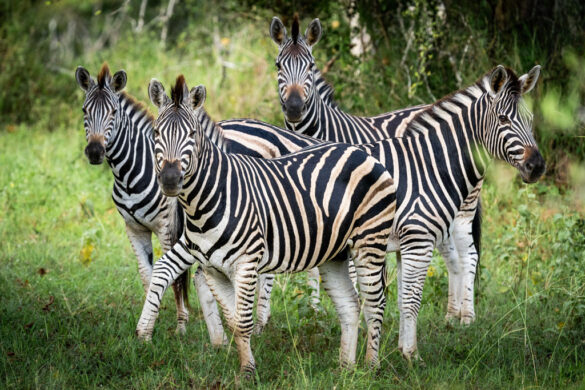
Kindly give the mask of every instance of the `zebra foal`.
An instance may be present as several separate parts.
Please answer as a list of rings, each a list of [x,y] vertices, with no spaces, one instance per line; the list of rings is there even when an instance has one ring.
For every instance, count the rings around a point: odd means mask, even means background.
[[[354,365],[355,359],[360,307],[357,295],[348,274],[348,252],[355,263],[368,329],[366,361],[373,365],[377,364],[381,325],[385,305],[384,286],[385,254],[395,209],[395,188],[391,176],[376,160],[354,147],[338,144],[317,145],[277,159],[258,159],[247,156],[227,154],[210,141],[202,130],[197,117],[205,98],[205,87],[199,86],[189,91],[183,76],[179,76],[169,98],[160,83],[154,79],[149,86],[149,96],[160,112],[155,124],[155,156],[158,179],[165,194],[178,197],[186,212],[186,229],[179,242],[155,264],[150,287],[137,328],[137,335],[143,339],[150,340],[162,296],[170,283],[196,260],[201,264],[210,287],[223,310],[228,326],[232,330],[239,355],[241,372],[249,375],[255,372],[255,362],[249,345],[253,326],[252,310],[258,273],[297,272],[319,266],[325,288],[334,303],[342,328],[340,359],[342,365]]]
[[[138,262],[138,268],[145,293],[148,289],[152,272],[153,250],[151,238],[153,233],[158,237],[163,251],[167,251],[175,244],[182,233],[184,221],[184,212],[175,199],[166,196],[162,193],[155,176],[153,149],[153,118],[144,107],[128,94],[122,91],[126,85],[127,75],[123,70],[117,72],[112,76],[106,63],[99,72],[96,82],[85,68],[79,66],[76,71],[76,80],[85,94],[83,106],[84,122],[87,144],[85,153],[90,163],[94,165],[103,163],[104,157],[110,167],[114,176],[112,197],[118,211],[124,220],[127,234]],[[194,281],[212,344],[221,345],[226,341],[216,303],[205,281],[202,272],[197,270]],[[184,272],[173,285],[177,312],[177,333],[185,333],[189,314],[186,306],[189,281],[188,273]]]

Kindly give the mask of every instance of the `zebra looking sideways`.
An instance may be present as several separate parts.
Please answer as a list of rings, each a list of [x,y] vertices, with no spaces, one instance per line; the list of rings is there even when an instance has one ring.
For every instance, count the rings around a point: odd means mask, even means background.
[[[104,64],[99,72],[96,82],[82,66],[76,69],[76,80],[86,94],[83,108],[87,145],[85,153],[91,164],[101,164],[105,158],[114,175],[114,181],[112,197],[118,211],[125,220],[126,232],[138,261],[138,268],[144,290],[148,291],[152,272],[153,252],[151,237],[153,233],[158,237],[163,251],[169,250],[182,234],[183,228],[184,212],[175,199],[163,195],[157,182],[154,169],[153,145],[153,118],[142,105],[129,95],[122,91],[127,81],[126,73],[122,70],[111,76],[108,66]],[[216,303],[205,281],[202,272],[197,270],[194,281],[212,344],[221,346],[226,340]],[[177,312],[177,333],[185,333],[188,319],[188,272],[184,272],[173,285]]]
[[[292,131],[328,141],[344,142],[356,145],[379,141],[384,139],[403,136],[410,121],[429,106],[417,106],[387,113],[372,117],[359,117],[344,112],[333,102],[333,89],[324,79],[315,65],[312,48],[319,40],[322,34],[322,28],[318,19],[314,19],[309,25],[304,35],[300,34],[298,17],[295,13],[290,38],[280,18],[274,17],[270,26],[270,35],[279,48],[279,52],[275,62],[278,73],[279,97],[285,119],[285,127]],[[478,198],[483,181],[481,179],[468,200],[463,203],[454,221],[453,233],[443,242],[438,244],[437,248],[445,260],[449,275],[449,287],[446,320],[459,319],[462,324],[469,324],[475,320],[474,299],[474,280],[480,253],[481,225],[481,210]]]
[[[240,359],[241,371],[250,376],[256,369],[250,346],[253,323],[252,310],[256,282],[259,273],[298,272],[319,266],[324,287],[335,305],[342,329],[340,359],[343,366],[355,364],[360,307],[356,292],[348,274],[348,253],[354,261],[368,328],[366,361],[373,365],[377,364],[380,333],[385,304],[385,253],[396,205],[393,180],[384,167],[372,157],[352,146],[340,144],[322,144],[276,159],[261,159],[222,152],[203,132],[197,117],[205,98],[205,87],[199,86],[189,91],[183,76],[179,76],[168,98],[161,83],[153,79],[149,86],[149,96],[160,112],[155,124],[155,156],[158,179],[165,194],[178,197],[187,214],[185,232],[178,243],[154,265],[151,284],[137,328],[138,337],[150,340],[162,296],[168,285],[196,259],[201,264],[210,287],[222,308],[229,327],[233,332]]]

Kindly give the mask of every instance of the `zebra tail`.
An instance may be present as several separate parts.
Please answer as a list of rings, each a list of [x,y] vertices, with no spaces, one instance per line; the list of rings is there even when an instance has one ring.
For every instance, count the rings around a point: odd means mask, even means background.
[[[174,222],[173,220],[171,231],[171,246],[178,242],[182,235],[184,230],[185,222],[185,214],[183,208],[179,205],[177,200],[175,205]],[[189,294],[191,275],[191,266],[186,271],[181,274],[175,281],[175,283],[181,292],[184,302],[186,306],[189,310],[192,310],[189,300]]]
[[[481,251],[481,233],[482,217],[482,213],[481,198],[479,198],[476,211],[474,218],[472,222],[472,233],[474,245],[477,253],[477,259],[475,279],[478,291],[480,288],[480,273],[481,269],[480,265]]]

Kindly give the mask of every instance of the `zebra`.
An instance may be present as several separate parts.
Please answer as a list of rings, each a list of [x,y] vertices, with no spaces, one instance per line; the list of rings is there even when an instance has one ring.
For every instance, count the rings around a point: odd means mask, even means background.
[[[160,81],[152,80],[148,88],[150,99],[160,112],[155,124],[155,157],[158,179],[165,194],[178,197],[186,212],[186,229],[179,242],[155,264],[149,290],[136,331],[139,338],[150,341],[162,296],[170,283],[196,260],[201,264],[210,287],[221,306],[227,323],[233,333],[240,359],[240,372],[248,376],[255,374],[255,363],[250,346],[255,285],[259,273],[298,272],[319,266],[325,289],[330,295],[342,325],[340,356],[341,366],[352,366],[355,362],[360,306],[357,295],[348,274],[348,253],[355,262],[368,330],[366,361],[376,366],[385,299],[385,254],[396,205],[394,181],[386,169],[376,160],[357,148],[349,145],[323,143],[277,159],[261,159],[222,152],[203,132],[197,117],[206,96],[205,87],[199,86],[189,90],[181,74],[171,91],[171,99],[167,96]]]
[[[404,136],[409,122],[424,110],[428,109],[429,105],[416,106],[371,117],[358,117],[342,111],[333,100],[333,89],[325,80],[316,66],[311,48],[320,40],[322,29],[319,19],[314,19],[309,25],[304,35],[300,34],[298,15],[295,14],[290,38],[280,18],[273,17],[270,27],[270,36],[279,47],[279,52],[275,62],[278,73],[279,97],[285,120],[285,127],[291,131],[334,142],[344,142],[356,145],[374,142],[389,138]],[[446,320],[451,322],[457,319],[463,324],[470,324],[475,320],[474,297],[474,284],[476,269],[480,254],[481,224],[481,213],[480,202],[474,199],[480,194],[482,179],[473,192],[474,196],[464,203],[454,221],[454,232],[445,242],[439,243],[437,248],[445,260],[449,275],[449,287]]]
[[[453,222],[459,215],[462,208],[474,209],[478,201],[478,183],[482,182],[491,158],[503,160],[518,169],[524,182],[533,183],[541,177],[545,170],[545,163],[532,134],[532,114],[527,108],[521,96],[534,89],[540,74],[540,65],[535,66],[526,74],[519,77],[510,69],[500,65],[483,75],[473,84],[429,105],[405,126],[403,136],[357,146],[379,160],[390,172],[397,186],[397,208],[388,249],[401,253],[397,258],[398,307],[400,312],[399,349],[407,360],[419,359],[416,337],[416,321],[420,307],[423,286],[434,246],[457,232],[457,226]],[[272,153],[295,152],[305,142],[311,144],[309,139],[302,134],[291,133],[288,137],[274,126],[255,127],[245,130],[235,125],[227,130],[222,123],[221,135],[236,148],[259,150]],[[237,146],[242,139],[247,143],[243,146]],[[472,246],[473,242],[469,240],[467,245]],[[250,130],[254,135],[246,134]]]
[[[153,150],[153,117],[144,106],[127,93],[123,92],[127,79],[126,73],[122,69],[111,76],[108,65],[104,63],[95,81],[86,69],[80,66],[75,73],[77,82],[85,94],[85,100],[82,107],[87,143],[85,154],[92,165],[102,164],[105,158],[114,176],[112,197],[118,211],[125,221],[126,232],[138,262],[138,268],[144,290],[148,290],[152,273],[153,251],[151,237],[153,233],[158,237],[163,251],[169,250],[182,234],[184,213],[175,198],[165,196],[161,191],[155,176]],[[194,280],[212,344],[218,346],[227,342],[223,329],[217,306],[201,271],[197,269]],[[177,333],[181,334],[185,333],[189,314],[188,309],[188,273],[184,272],[173,285],[177,312]]]

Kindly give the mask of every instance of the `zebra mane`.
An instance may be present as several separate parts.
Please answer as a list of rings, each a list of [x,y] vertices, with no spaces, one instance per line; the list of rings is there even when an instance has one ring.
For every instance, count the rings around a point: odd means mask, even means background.
[[[333,108],[337,108],[337,103],[334,101],[333,96],[334,92],[334,88],[323,76],[319,70],[315,70],[315,84],[317,92],[324,103],[329,106]]]
[[[107,62],[104,62],[99,72],[97,77],[98,85],[100,89],[103,89],[107,83],[111,80],[111,76],[109,68]]]
[[[223,151],[228,152],[230,140],[224,137],[224,133],[223,129],[220,124],[216,123],[207,112],[203,106],[198,113],[198,120],[201,125],[202,132],[206,135],[209,140]]]
[[[406,127],[416,132],[425,131],[425,122],[436,117],[435,111],[442,106],[447,107],[453,106],[455,101],[465,105],[478,98],[489,90],[489,82],[490,76],[495,69],[495,67],[480,77],[475,83],[467,87],[462,88],[445,96],[429,105],[423,110],[414,116],[412,120]],[[518,77],[512,69],[506,67],[505,69],[508,75],[508,80],[503,88],[507,90],[507,93],[520,97],[521,86]]]
[[[300,30],[299,22],[299,18],[298,13],[295,13],[293,17],[292,30],[292,35],[293,43],[296,44],[297,44],[299,36]]]
[[[122,96],[123,101],[127,102],[126,106],[131,105],[135,110],[135,111],[141,114],[145,117],[152,123],[155,119],[154,115],[150,112],[147,106],[128,93],[123,90],[120,94],[121,98]]]
[[[176,81],[175,86],[171,87],[171,99],[173,100],[175,107],[179,107],[182,103],[184,98],[183,93],[184,95],[184,90],[186,86],[186,84],[184,76],[182,74],[177,77]]]

